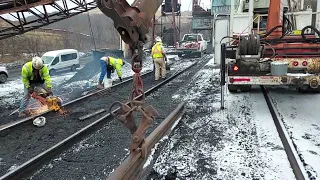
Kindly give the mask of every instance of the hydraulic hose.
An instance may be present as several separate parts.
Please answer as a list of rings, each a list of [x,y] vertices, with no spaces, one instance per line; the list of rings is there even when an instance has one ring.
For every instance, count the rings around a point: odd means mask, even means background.
[[[314,31],[320,38],[320,31],[315,28],[314,26],[310,25],[305,27],[301,30],[301,35],[303,39],[308,40],[308,38],[304,35],[306,35],[305,32],[306,30],[310,28],[310,29],[314,30]],[[320,39],[318,38],[317,39],[318,42]]]
[[[283,26],[281,25],[279,25],[274,27],[264,35],[261,36],[261,38],[266,38],[268,36],[274,31],[278,28],[282,28],[283,30]]]

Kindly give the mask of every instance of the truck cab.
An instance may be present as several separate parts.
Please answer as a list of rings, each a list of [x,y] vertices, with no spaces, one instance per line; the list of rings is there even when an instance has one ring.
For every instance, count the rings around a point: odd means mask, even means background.
[[[199,57],[202,57],[203,53],[206,51],[207,47],[207,41],[204,39],[203,34],[197,33],[198,34],[194,33],[190,34],[185,34],[181,40],[182,41],[177,42],[177,44],[176,45],[179,57],[181,57],[187,55],[195,55]]]

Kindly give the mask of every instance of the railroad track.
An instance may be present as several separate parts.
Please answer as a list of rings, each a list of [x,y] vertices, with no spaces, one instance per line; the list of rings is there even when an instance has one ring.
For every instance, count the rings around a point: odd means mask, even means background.
[[[282,143],[291,167],[295,176],[297,180],[306,180],[311,178],[307,175],[309,174],[304,167],[303,163],[292,140],[291,139],[285,126],[282,120],[277,112],[269,94],[267,90],[264,86],[260,86],[262,91],[268,107],[273,119],[278,133]]]
[[[58,142],[57,144],[46,150],[39,154],[39,150],[35,152],[31,159],[30,159],[23,164],[1,177],[0,179],[20,179],[28,176],[42,165],[44,164],[60,153],[69,148],[73,145],[78,142],[89,134],[98,130],[104,125],[108,123],[113,119],[109,113],[101,113],[101,114],[87,118],[92,120],[90,124],[78,131],[67,137],[63,140]],[[197,62],[189,66],[185,69],[175,73],[164,81],[150,87],[148,91],[146,91],[146,96],[157,90],[162,86],[166,84],[171,81],[184,72],[190,68],[191,68],[193,72],[197,72],[197,67],[194,67]],[[50,117],[48,122],[52,122],[51,124],[44,126],[49,128],[55,120],[56,116]],[[79,113],[73,120],[83,116],[84,114],[88,114],[88,111],[83,113]],[[101,100],[100,96],[100,101],[103,107],[108,106],[105,101],[107,100]],[[109,98],[107,101],[110,105],[113,101]],[[119,85],[118,89],[123,89],[123,86]],[[95,111],[100,111],[99,108],[95,107]],[[40,142],[34,141],[31,143],[36,144]],[[114,99],[119,100],[119,97],[113,97]],[[77,106],[81,106],[83,104],[77,104]],[[34,132],[38,130],[33,129]],[[109,96],[111,97],[112,92]]]

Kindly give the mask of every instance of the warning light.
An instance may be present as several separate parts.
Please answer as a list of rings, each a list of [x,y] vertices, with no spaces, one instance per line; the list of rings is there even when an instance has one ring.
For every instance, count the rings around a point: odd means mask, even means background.
[[[307,60],[306,62],[305,60],[302,64],[303,66],[307,66],[308,64]]]
[[[238,71],[239,69],[240,68],[236,65],[233,66],[233,71]]]
[[[295,61],[293,62],[293,66],[298,66],[299,64],[299,62]]]

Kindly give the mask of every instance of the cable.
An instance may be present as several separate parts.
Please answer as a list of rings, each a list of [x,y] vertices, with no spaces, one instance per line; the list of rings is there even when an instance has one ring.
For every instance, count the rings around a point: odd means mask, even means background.
[[[273,55],[269,58],[268,59],[263,61],[259,61],[259,63],[265,62],[268,61],[272,61],[270,60],[276,56],[276,54],[275,50],[270,43],[263,41],[261,41],[259,42],[263,44],[264,43],[268,45],[269,45],[273,52]]]
[[[237,38],[229,36],[227,36],[223,37],[220,41],[220,44],[223,42],[221,41],[227,38],[233,39],[236,40]],[[230,41],[229,40],[229,42],[230,42]]]
[[[305,32],[306,30],[310,28],[310,29],[314,30],[314,31],[318,36],[319,37],[320,37],[320,31],[315,28],[314,26],[310,25],[305,27],[301,30],[301,35],[303,39],[308,40],[308,39],[305,35],[306,35]],[[315,42],[316,42],[320,41],[320,38],[316,38],[314,41]],[[313,40],[311,40],[309,39],[311,41]]]
[[[293,30],[293,25],[291,21],[285,16],[283,16],[284,18],[284,23],[287,22],[287,24],[288,25],[284,26],[284,30],[287,32],[282,34],[286,35],[290,34]]]
[[[263,35],[259,38],[263,38],[262,39],[267,37],[278,28],[282,28],[283,31],[283,26],[282,25],[278,25],[274,27],[264,35]]]

